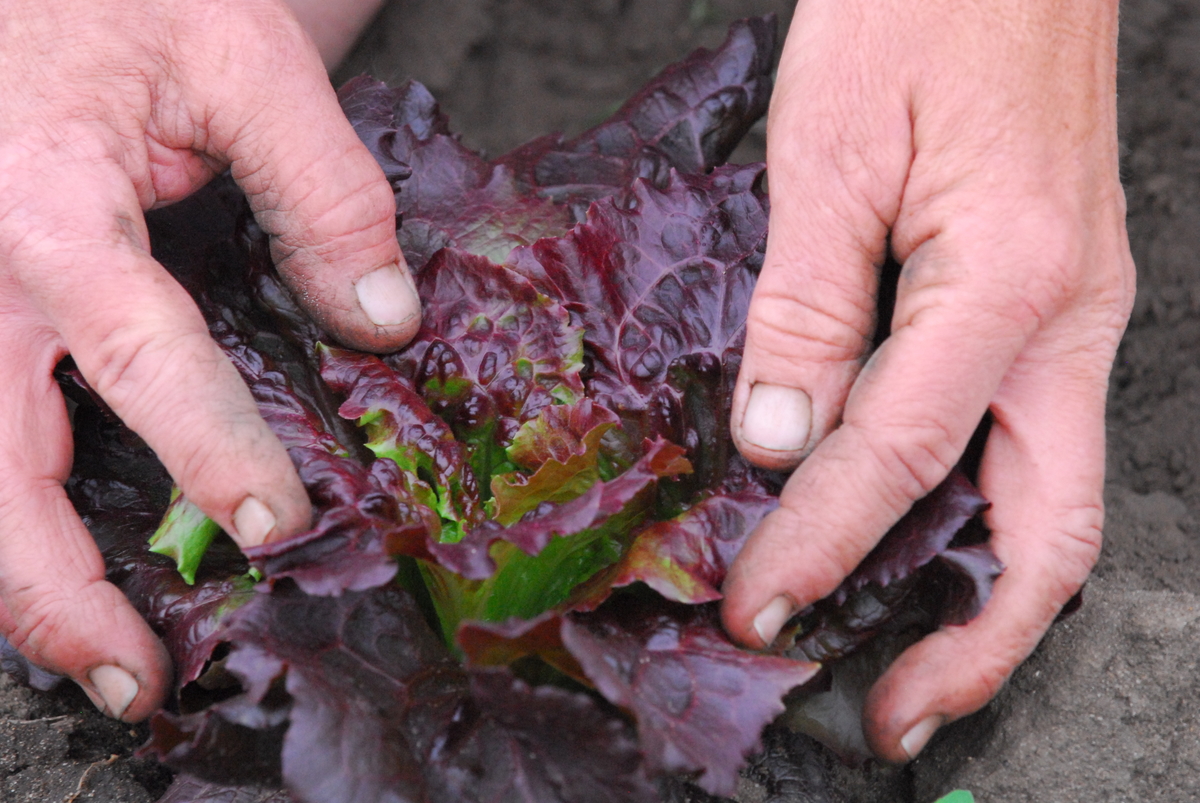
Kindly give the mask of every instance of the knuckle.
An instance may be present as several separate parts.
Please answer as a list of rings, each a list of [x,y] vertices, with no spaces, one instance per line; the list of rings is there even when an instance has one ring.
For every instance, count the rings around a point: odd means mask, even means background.
[[[289,214],[295,223],[278,233],[275,247],[287,255],[306,250],[328,263],[343,261],[363,251],[385,246],[395,247],[395,199],[391,189],[373,163],[363,166],[361,181],[331,188],[327,173],[328,164],[353,165],[363,163],[356,148],[337,159],[322,160],[321,164],[305,166],[282,192],[275,212]]]
[[[868,224],[876,233],[885,232],[894,216],[899,196],[898,190],[908,166],[909,153],[903,145],[881,141],[878,129],[863,123],[862,111],[835,101],[813,104],[810,97],[801,102],[791,87],[783,87],[781,82],[778,102],[773,102],[767,130],[781,133],[773,139],[779,145],[768,152],[768,169],[788,181],[811,185],[815,180],[823,185],[821,204],[834,203],[834,221],[854,221],[863,226],[845,225],[837,234],[857,241]],[[879,250],[878,237],[860,241],[874,243],[869,250]],[[823,93],[831,101],[833,84],[827,84]],[[802,195],[792,203],[806,203]]]
[[[145,333],[123,326],[104,334],[87,360],[89,367],[89,380],[96,392],[115,407],[124,407],[124,400],[136,393],[143,392],[146,385],[154,380],[159,366],[163,361],[164,345]]]
[[[1073,595],[1084,582],[1099,558],[1103,539],[1103,507],[1099,504],[1088,504],[1066,509],[1050,533],[1048,544],[1054,555],[1052,567],[1060,587],[1056,589],[1055,603],[1062,604]]]
[[[817,586],[804,588],[805,595],[823,598],[833,592],[844,578],[851,574],[866,554],[866,550],[860,549],[852,539],[836,538],[813,539],[810,545],[811,552],[807,557],[813,567],[817,568],[816,576],[822,579]]]
[[[1052,317],[1076,296],[1084,279],[1083,241],[1079,233],[1078,221],[1070,221],[1052,212],[1024,215],[1004,232],[1012,239],[992,253],[1004,255],[999,266],[992,257],[991,281],[976,283],[978,290],[987,293],[992,299],[980,299],[980,303],[992,307],[999,315],[1021,321],[1034,320],[1038,325]]]
[[[205,374],[216,372],[214,348],[206,334],[187,329],[163,331],[151,324],[134,321],[124,323],[102,333],[81,361],[89,381],[97,392],[122,416],[160,403],[167,390],[178,381],[181,371],[186,370],[193,374],[193,381],[202,380]]]
[[[1041,323],[1067,308],[1084,306],[1113,311],[1117,315],[1131,304],[1134,286],[1133,264],[1127,246],[1118,234],[1098,236],[1089,229],[1079,212],[1061,205],[1041,204],[1023,212],[1005,232],[1006,242],[995,253],[1007,253],[1002,270],[995,271],[1008,290],[1002,295],[1021,318],[1033,316]]]
[[[230,416],[219,438],[194,431],[177,436],[176,448],[178,456],[168,468],[195,503],[202,507],[215,510],[224,510],[231,507],[244,491],[238,491],[237,482],[241,477],[242,467],[254,461],[259,477],[269,470],[278,473],[274,464],[265,462],[267,437],[272,437],[261,419],[238,416]]]
[[[1023,654],[1015,657],[996,657],[978,663],[967,670],[965,685],[972,691],[966,696],[971,702],[972,711],[957,712],[959,716],[965,715],[980,707],[997,695],[1007,681],[1014,669],[1025,656]]]
[[[864,433],[865,453],[870,455],[877,466],[886,488],[894,489],[900,498],[894,501],[901,514],[914,502],[932,492],[945,478],[957,461],[959,455],[950,431],[937,420],[896,426],[891,432],[873,435]]]
[[[1133,266],[1119,228],[1095,222],[1078,204],[1060,198],[1019,194],[1020,203],[999,201],[970,214],[938,212],[947,218],[934,239],[922,243],[921,248],[931,247],[938,255],[915,283],[922,293],[943,302],[952,294],[958,307],[987,315],[977,317],[978,325],[989,326],[989,320],[1010,322],[1032,332],[1068,308],[1087,306],[1114,310],[1116,315],[1129,305],[1133,290]],[[909,281],[919,273],[906,263]],[[1002,228],[995,224],[997,217],[1006,220]]]
[[[34,585],[23,589],[19,596],[29,601],[22,607],[18,605],[14,631],[6,637],[16,649],[24,654],[37,657],[43,656],[63,640],[63,635],[70,632],[69,624],[72,608],[70,598],[57,587],[42,585]]]
[[[748,346],[773,355],[793,359],[813,359],[823,362],[838,363],[858,360],[864,351],[873,327],[873,311],[861,293],[854,294],[840,290],[825,294],[817,300],[763,283],[756,289],[747,321]]]
[[[768,529],[753,537],[735,562],[732,572],[739,586],[790,591],[797,602],[814,601],[830,594],[854,568],[867,550],[858,549],[851,539],[820,537],[803,514],[792,506],[795,500],[784,497],[782,506],[773,511],[763,523]]]

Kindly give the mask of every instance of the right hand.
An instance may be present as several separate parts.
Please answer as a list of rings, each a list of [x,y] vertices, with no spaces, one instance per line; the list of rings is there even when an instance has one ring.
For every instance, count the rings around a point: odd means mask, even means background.
[[[1116,132],[1116,0],[925,0],[806,0],[797,6],[769,116],[770,237],[748,316],[746,345],[733,404],[734,439],[746,459],[773,468],[794,468],[775,511],[761,523],[729,572],[722,615],[731,635],[753,648],[771,642],[790,615],[834,591],[904,513],[946,477],[986,413],[993,417],[979,472],[992,548],[1007,567],[982,613],[964,626],[946,626],[910,647],[875,684],[863,707],[865,735],[878,756],[895,762],[913,759],[939,726],[982,708],[1035,646],[1060,609],[1081,586],[1100,552],[1107,378],[1133,300],[1134,270],[1125,229]],[[889,251],[902,263],[889,338],[872,354],[878,266]]]
[[[207,333],[205,322],[185,291],[151,258],[143,211],[184,198],[227,167],[249,197],[259,222],[269,234],[279,272],[311,314],[341,342],[363,349],[384,352],[405,344],[419,325],[419,303],[394,235],[394,197],[382,173],[341,113],[317,49],[279,0],[5,0],[0,12],[0,354],[0,632],[31,661],[76,680],[103,711],[131,722],[148,716],[163,700],[172,673],[162,644],[105,575],[102,557],[61,489],[72,464],[72,430],[51,370],[68,352],[93,388],[154,449],[185,494],[245,547],[286,536],[309,526],[311,505],[285,451],[263,422],[245,385]]]

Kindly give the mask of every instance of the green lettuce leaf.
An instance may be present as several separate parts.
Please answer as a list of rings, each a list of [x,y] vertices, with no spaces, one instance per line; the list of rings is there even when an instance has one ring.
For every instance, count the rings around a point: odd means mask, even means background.
[[[172,492],[171,501],[160,525],[150,539],[150,551],[170,558],[175,561],[179,572],[188,585],[194,585],[197,570],[214,537],[221,532],[221,528],[185,497],[176,487]]]
[[[459,541],[465,529],[484,520],[475,477],[468,463],[466,448],[455,439],[449,428],[428,406],[404,379],[377,357],[326,346],[319,346],[322,377],[336,390],[346,395],[346,400],[339,409],[339,414],[358,423],[367,433],[366,447],[378,457],[391,459],[401,469],[415,474],[428,484],[432,492],[424,498],[442,517],[441,541]]]
[[[516,471],[493,477],[491,484],[495,520],[504,525],[512,524],[544,502],[567,502],[581,495],[601,478],[601,440],[619,421],[611,411],[586,399],[576,405],[554,405],[543,409],[537,418],[529,421],[518,432],[507,452],[512,462],[534,470],[533,474]]]
[[[611,481],[595,483],[586,493],[565,504],[546,504],[532,515],[507,528],[491,520],[469,535],[466,540],[484,539],[496,570],[486,579],[469,580],[436,564],[421,564],[448,643],[459,625],[466,618],[498,623],[512,618],[531,619],[566,600],[577,586],[621,557],[635,529],[653,511],[658,480],[689,472],[691,468],[680,447],[661,440],[649,445],[645,454],[632,467]]]

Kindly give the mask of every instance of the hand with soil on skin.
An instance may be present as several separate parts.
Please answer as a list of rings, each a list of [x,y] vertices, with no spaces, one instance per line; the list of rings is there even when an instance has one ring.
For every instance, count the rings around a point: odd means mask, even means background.
[[[68,352],[89,384],[157,453],[187,495],[244,547],[285,536],[309,525],[310,502],[283,447],[263,422],[246,386],[215,344],[191,299],[150,256],[143,211],[182,199],[228,166],[249,196],[282,274],[316,318],[345,342],[374,352],[394,349],[409,339],[419,323],[419,305],[394,235],[395,198],[383,174],[341,113],[317,48],[279,0],[236,2],[13,0],[0,13],[0,311],[0,389],[0,630],[29,660],[73,678],[108,714],[131,721],[150,715],[164,696],[172,672],[163,646],[116,588],[105,581],[101,555],[62,491],[72,463],[72,436],[67,411],[51,371]],[[336,61],[378,3],[301,3],[298,10],[318,26],[327,61]]]
[[[1134,272],[1124,225],[1125,201],[1118,173],[1115,96],[1116,1],[1098,0],[902,4],[810,0],[799,5],[781,63],[768,136],[772,209],[767,257],[750,311],[746,350],[733,412],[734,435],[744,456],[764,466],[795,469],[782,496],[782,508],[763,521],[734,566],[725,586],[724,622],[732,635],[752,647],[771,641],[789,615],[831,592],[910,505],[946,477],[986,412],[993,416],[978,483],[993,506],[987,517],[992,546],[1007,567],[983,613],[967,625],[943,628],[907,650],[874,686],[863,712],[868,741],[879,756],[897,762],[915,757],[939,726],[982,708],[1035,646],[1064,603],[1081,587],[1098,555],[1103,517],[1104,409],[1108,373],[1132,304]],[[877,271],[889,247],[902,266],[890,336],[864,365],[874,326]]]

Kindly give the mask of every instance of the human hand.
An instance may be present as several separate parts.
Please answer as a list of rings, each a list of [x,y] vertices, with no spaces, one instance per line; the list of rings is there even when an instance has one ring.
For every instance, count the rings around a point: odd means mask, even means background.
[[[133,721],[151,714],[165,693],[172,669],[162,645],[117,589],[106,582],[100,554],[62,491],[72,463],[71,433],[64,403],[50,372],[66,353],[112,409],[154,449],[186,495],[245,547],[292,534],[310,524],[310,502],[283,447],[261,420],[247,388],[214,343],[190,298],[151,257],[143,211],[185,197],[227,166],[248,195],[284,279],[316,319],[341,341],[367,350],[386,351],[405,343],[419,324],[419,304],[394,235],[394,198],[384,176],[341,113],[316,48],[278,0],[7,0],[0,9],[0,290],[0,527],[0,631],[30,660],[75,679],[98,706],[113,716]]]
[[[864,726],[871,748],[882,758],[902,762],[916,755],[939,726],[983,707],[1035,646],[1064,603],[1080,588],[1098,555],[1103,515],[1104,407],[1108,373],[1134,297],[1134,271],[1124,227],[1124,198],[1118,175],[1115,98],[1116,1],[1112,0],[985,0],[979,3],[812,0],[800,3],[787,41],[769,119],[768,163],[772,208],[766,261],[751,305],[745,354],[732,411],[737,446],[751,461],[777,469],[799,465],[783,491],[780,509],[763,521],[731,569],[722,616],[731,635],[752,647],[771,641],[789,615],[831,592],[911,505],[945,478],[987,410],[993,415],[978,482],[993,507],[987,515],[992,547],[1007,567],[983,612],[967,625],[943,628],[908,649],[873,687],[864,708]],[[890,337],[864,364],[874,325],[877,274],[889,241],[902,266]]]

